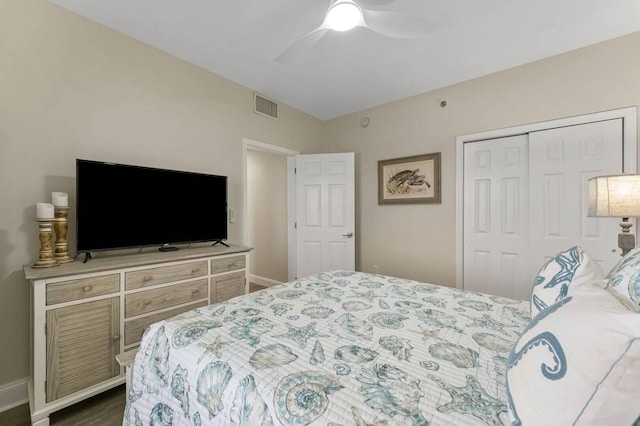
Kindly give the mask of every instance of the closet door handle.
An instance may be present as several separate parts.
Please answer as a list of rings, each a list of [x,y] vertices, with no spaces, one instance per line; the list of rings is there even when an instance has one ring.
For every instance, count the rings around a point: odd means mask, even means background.
[[[353,236],[353,232],[350,232],[346,234],[343,234],[341,235],[348,238],[352,238]]]

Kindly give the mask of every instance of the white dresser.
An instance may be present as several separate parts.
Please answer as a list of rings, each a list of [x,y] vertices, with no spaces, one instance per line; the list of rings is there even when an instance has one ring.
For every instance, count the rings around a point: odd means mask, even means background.
[[[192,309],[228,299],[248,292],[247,273],[250,247],[232,246],[185,248],[171,252],[153,252],[99,257],[84,263],[77,261],[50,268],[36,269],[25,265],[24,272],[31,285],[31,378],[29,384],[29,398],[32,424],[39,426],[48,426],[50,413],[123,383],[125,379],[123,370],[116,361],[115,356],[126,351],[136,349],[146,328],[150,324]]]

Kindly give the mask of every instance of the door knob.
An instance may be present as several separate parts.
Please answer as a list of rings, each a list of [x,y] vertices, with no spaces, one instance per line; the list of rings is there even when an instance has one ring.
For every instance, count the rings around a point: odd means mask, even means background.
[[[342,234],[342,236],[344,236],[348,238],[349,238],[353,237],[353,233],[351,232],[350,232],[346,234]]]

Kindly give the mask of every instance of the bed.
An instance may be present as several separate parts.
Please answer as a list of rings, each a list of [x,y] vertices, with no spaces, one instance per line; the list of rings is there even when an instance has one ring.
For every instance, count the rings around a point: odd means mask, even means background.
[[[145,333],[133,365],[123,421],[125,425],[378,425],[593,425],[640,425],[640,248],[629,253],[607,276],[580,247],[572,247],[547,261],[532,284],[532,300],[521,301],[393,277],[348,271],[322,273],[194,310],[150,326]]]

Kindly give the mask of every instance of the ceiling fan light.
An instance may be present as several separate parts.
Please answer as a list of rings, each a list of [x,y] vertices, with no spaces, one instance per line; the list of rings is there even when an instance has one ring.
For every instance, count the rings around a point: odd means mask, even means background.
[[[335,4],[328,10],[326,18],[326,23],[332,30],[339,31],[347,31],[355,27],[360,22],[362,15],[360,8],[354,3],[350,1],[346,1],[344,2],[339,2]]]

